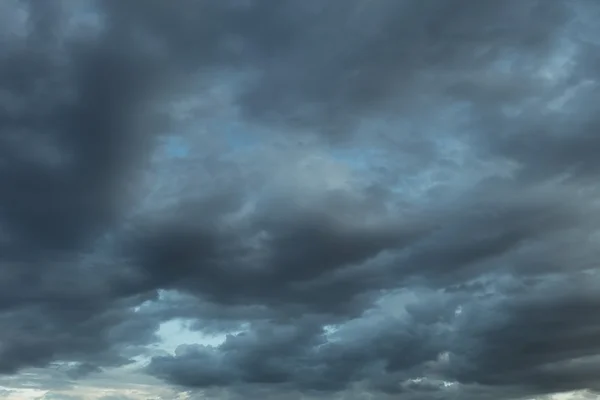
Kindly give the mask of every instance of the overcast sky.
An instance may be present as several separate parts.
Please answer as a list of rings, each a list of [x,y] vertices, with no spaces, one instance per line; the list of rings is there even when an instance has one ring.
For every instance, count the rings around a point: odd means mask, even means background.
[[[595,399],[600,388],[600,109],[600,1],[589,0],[1,0],[0,5],[0,398],[11,400],[440,400]]]

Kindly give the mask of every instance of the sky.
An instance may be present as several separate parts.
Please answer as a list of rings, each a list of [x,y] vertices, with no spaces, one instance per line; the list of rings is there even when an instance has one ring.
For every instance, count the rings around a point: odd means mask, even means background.
[[[600,148],[600,24],[600,2],[589,0],[1,0],[0,5],[0,398],[10,400],[520,400],[590,400],[600,398]]]

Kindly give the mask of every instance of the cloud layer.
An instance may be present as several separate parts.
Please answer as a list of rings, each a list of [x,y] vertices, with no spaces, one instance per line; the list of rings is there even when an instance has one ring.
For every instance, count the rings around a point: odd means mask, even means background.
[[[120,368],[134,368],[193,396],[288,398],[435,398],[512,399],[573,391],[599,391],[600,357],[600,274],[595,264],[598,257],[600,146],[597,88],[597,4],[591,1],[493,0],[412,1],[307,0],[139,1],[13,1],[0,4],[0,327],[0,374],[14,377],[31,368],[55,370],[70,384]],[[160,325],[173,320],[186,321],[191,330],[224,338],[221,344],[183,343],[173,353],[156,350]]]

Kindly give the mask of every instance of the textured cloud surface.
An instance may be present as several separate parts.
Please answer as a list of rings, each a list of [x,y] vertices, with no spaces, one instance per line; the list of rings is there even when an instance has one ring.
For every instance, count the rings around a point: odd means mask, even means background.
[[[6,0],[0,8],[0,395],[10,399],[250,399],[521,399],[568,393],[585,398],[600,391],[600,200],[599,35],[600,4],[590,0],[380,0],[173,0]]]

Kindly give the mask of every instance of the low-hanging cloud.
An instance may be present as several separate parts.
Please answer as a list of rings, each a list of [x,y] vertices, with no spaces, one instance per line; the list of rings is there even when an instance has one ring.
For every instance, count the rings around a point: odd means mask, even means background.
[[[542,0],[360,1],[351,0],[98,1],[5,1],[0,11],[0,374],[13,377],[30,368],[57,369],[69,383],[116,368],[132,368],[195,395],[278,398],[325,397],[510,399],[571,391],[600,391],[596,378],[600,369],[598,309],[598,178],[597,44],[594,21],[600,11],[593,1]],[[184,343],[173,353],[157,352],[159,326],[170,320],[186,320],[193,331],[225,336],[221,344]]]

